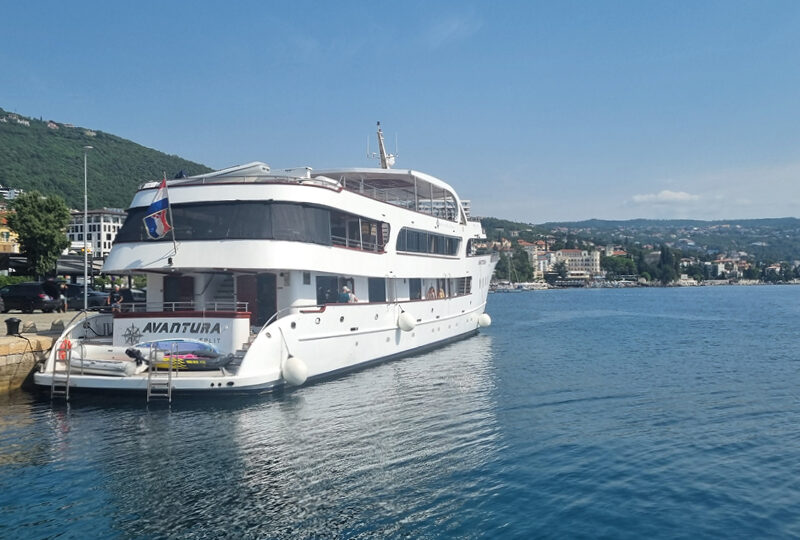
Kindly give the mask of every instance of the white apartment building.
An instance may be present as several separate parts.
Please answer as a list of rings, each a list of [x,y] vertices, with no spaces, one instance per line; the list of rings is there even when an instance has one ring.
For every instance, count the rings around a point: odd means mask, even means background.
[[[600,274],[600,251],[591,251],[575,249],[563,249],[556,252],[556,262],[561,261],[565,262],[569,278],[590,278]]]
[[[89,248],[95,257],[105,257],[110,251],[114,240],[125,219],[126,215],[125,210],[104,208],[97,210],[89,210],[87,214],[87,226],[86,241]],[[71,210],[71,219],[67,229],[67,236],[74,250],[82,249],[84,240],[84,213],[77,210]]]
[[[534,280],[543,280],[546,273],[551,270],[556,261],[556,254],[553,252],[548,252],[540,251],[535,254],[535,258],[531,260],[534,270]]]

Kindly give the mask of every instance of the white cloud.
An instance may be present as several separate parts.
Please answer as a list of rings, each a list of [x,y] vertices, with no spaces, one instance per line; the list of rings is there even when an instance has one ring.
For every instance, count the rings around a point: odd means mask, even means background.
[[[691,194],[683,191],[677,191],[663,190],[659,192],[651,194],[637,194],[632,197],[632,202],[639,204],[683,204],[689,202],[699,201],[702,198],[698,195]]]
[[[471,15],[455,15],[443,19],[437,22],[429,28],[425,35],[424,39],[430,49],[434,50],[452,42],[463,40],[475,34],[483,24],[477,18]]]

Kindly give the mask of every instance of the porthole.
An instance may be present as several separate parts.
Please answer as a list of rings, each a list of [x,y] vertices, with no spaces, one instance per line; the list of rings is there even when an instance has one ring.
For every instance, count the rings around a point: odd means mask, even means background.
[[[378,314],[375,314],[374,319],[377,320],[378,320],[379,316]]]
[[[290,325],[292,329],[295,329],[296,327],[296,322],[292,322],[291,325]]]
[[[315,324],[320,324],[321,320],[318,316],[315,320]]]
[[[342,316],[340,316],[340,322],[344,322],[344,317]]]

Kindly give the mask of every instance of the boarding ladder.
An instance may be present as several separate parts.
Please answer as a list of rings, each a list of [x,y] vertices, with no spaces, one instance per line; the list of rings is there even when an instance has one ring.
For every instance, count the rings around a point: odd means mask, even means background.
[[[166,399],[171,404],[173,387],[172,382],[174,367],[174,359],[176,351],[174,343],[170,352],[168,366],[166,371],[160,371],[156,364],[158,363],[159,350],[151,346],[148,364],[147,389],[147,400],[148,404],[152,399]]]
[[[56,397],[64,397],[65,401],[69,401],[70,377],[70,369],[72,353],[72,348],[63,347],[58,349],[54,356],[51,381],[51,401]],[[63,360],[64,364],[64,370],[57,369],[59,362],[59,356],[63,350],[64,356]]]

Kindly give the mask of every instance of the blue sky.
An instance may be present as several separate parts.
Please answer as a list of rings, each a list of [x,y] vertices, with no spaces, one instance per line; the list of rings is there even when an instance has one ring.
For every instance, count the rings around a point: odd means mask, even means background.
[[[419,169],[444,179],[473,204],[473,213],[537,223],[555,220],[653,218],[733,219],[800,215],[800,2],[651,2],[299,2],[5,2],[0,40],[0,108],[104,131],[217,168],[258,160],[279,168],[307,165],[317,168],[372,165],[365,155],[366,142],[380,119],[391,148],[398,139],[398,167]]]

